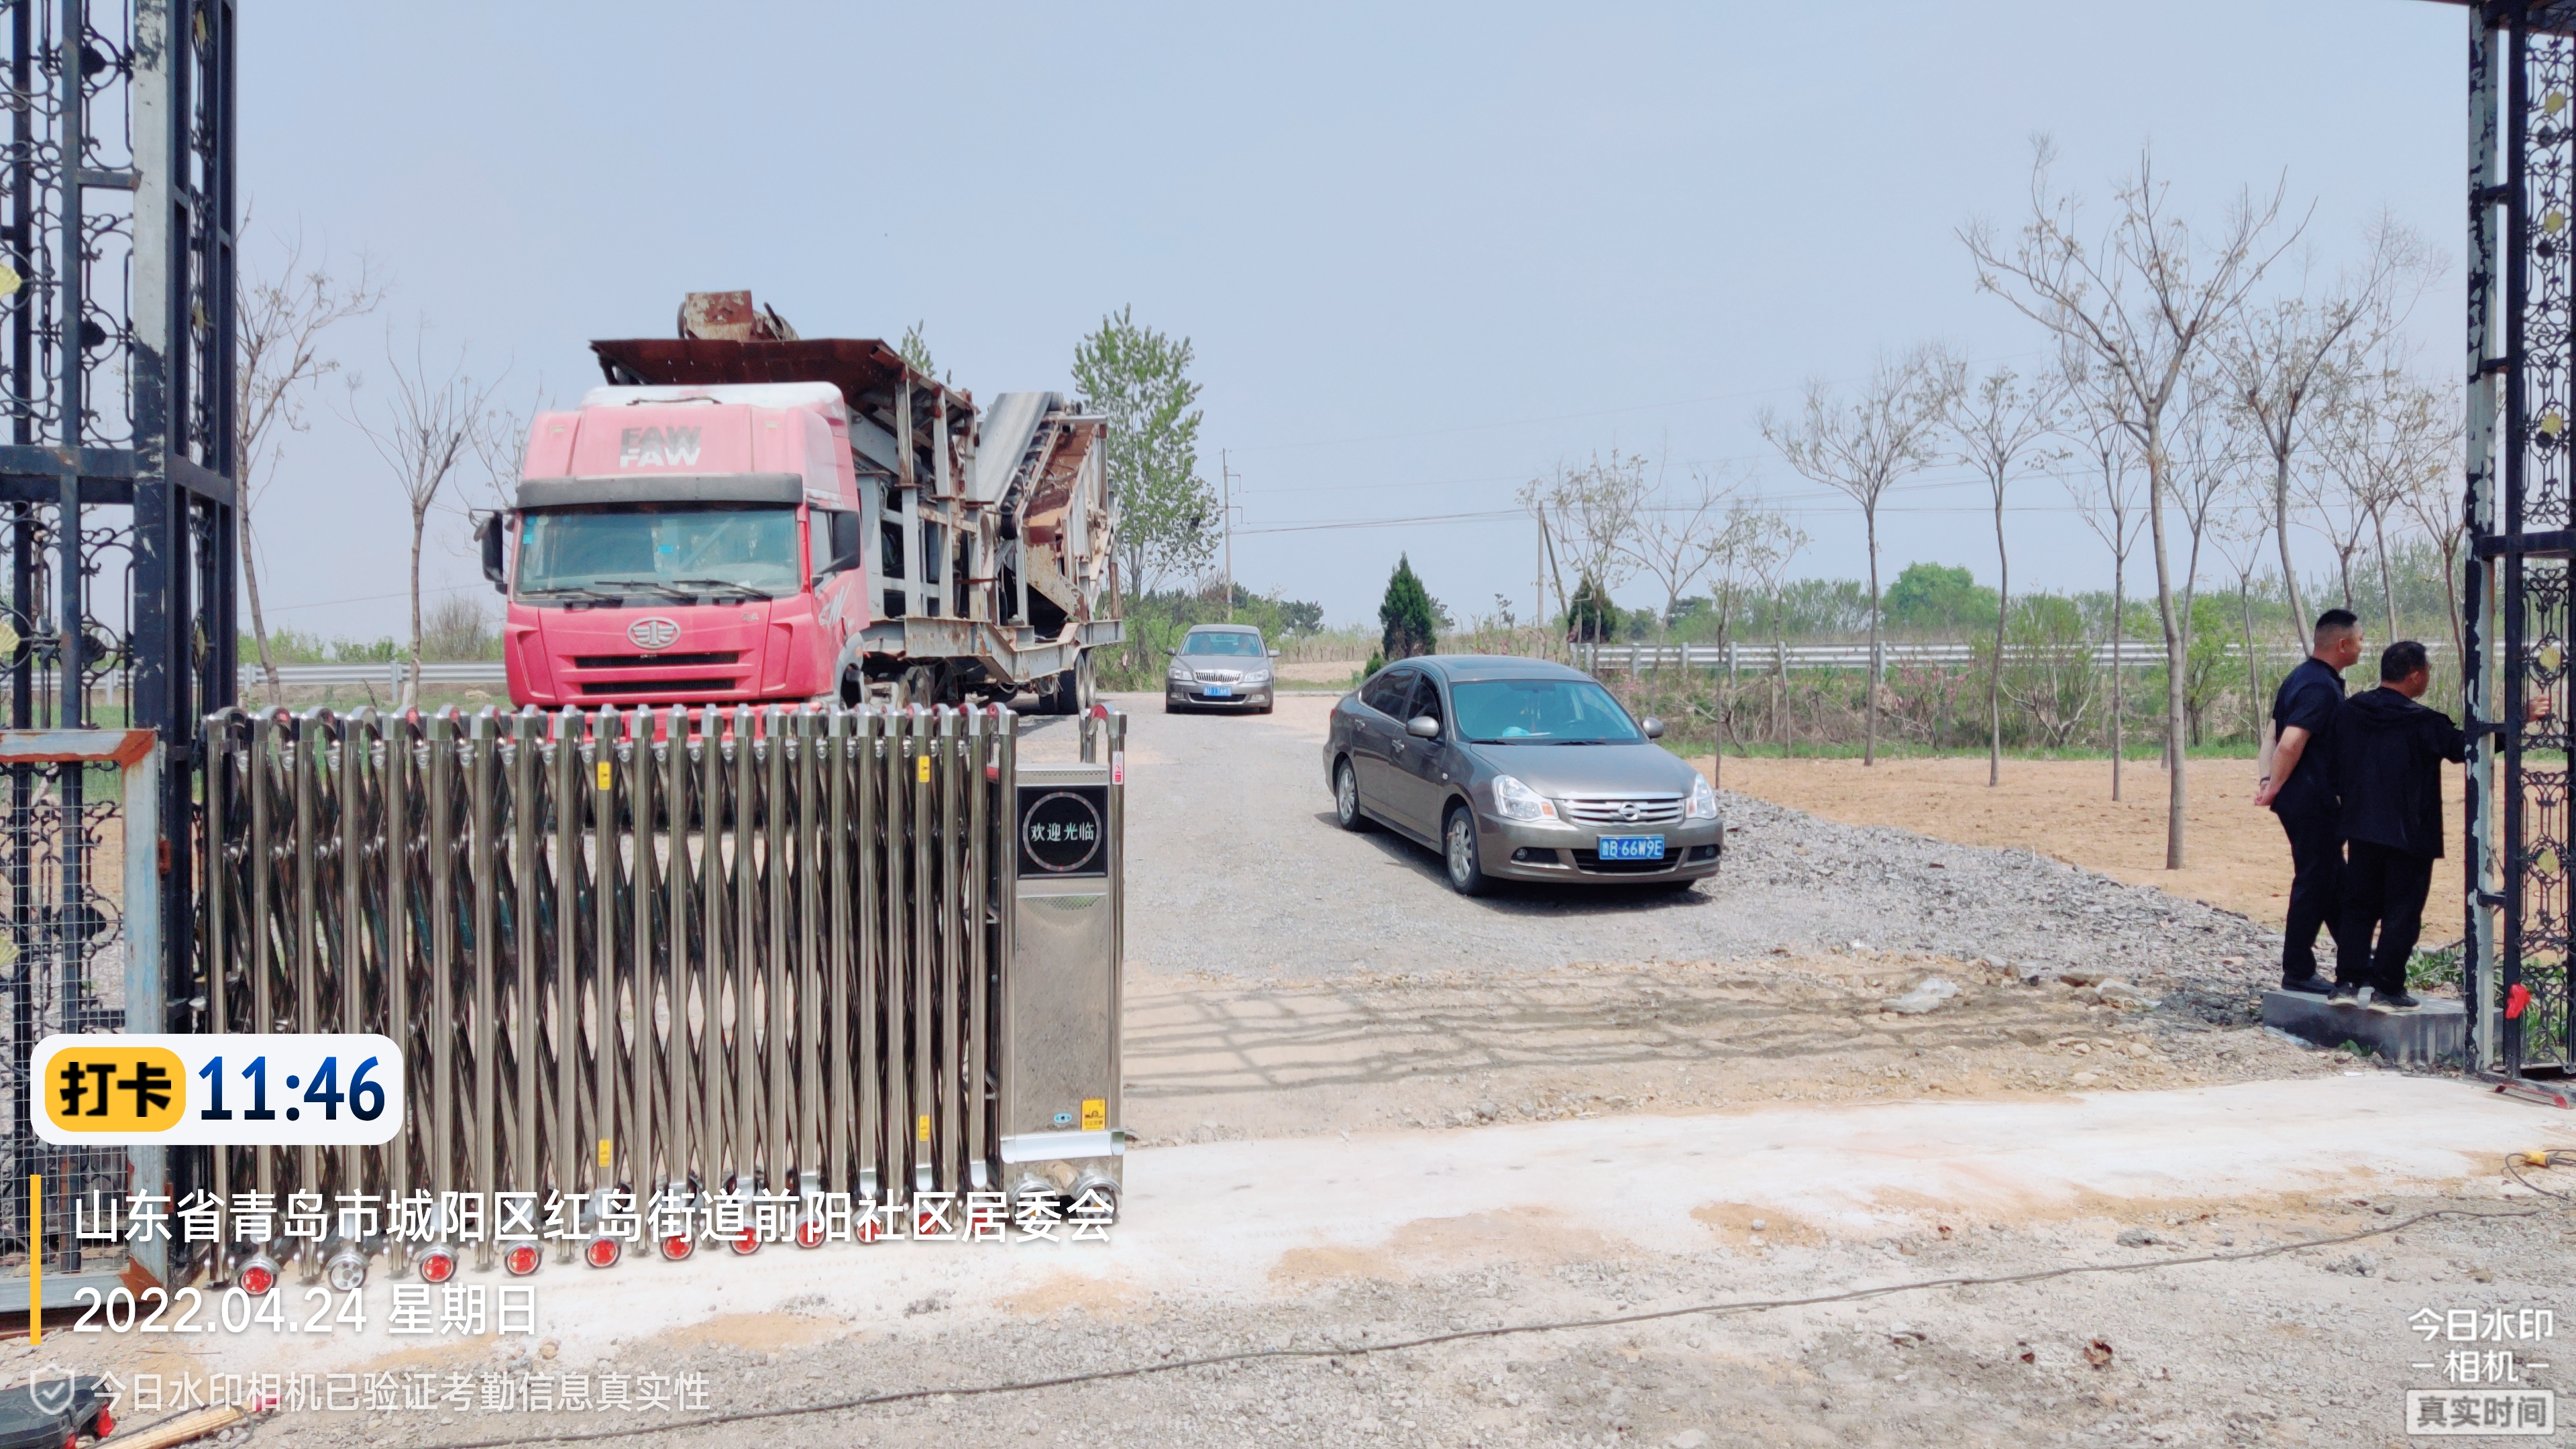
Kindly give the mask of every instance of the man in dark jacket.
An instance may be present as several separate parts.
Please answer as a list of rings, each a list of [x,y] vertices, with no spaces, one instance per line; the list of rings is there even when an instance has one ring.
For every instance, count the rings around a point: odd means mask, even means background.
[[[2274,742],[2254,802],[2277,813],[2290,845],[2294,872],[2289,896],[2282,961],[2282,986],[2288,990],[2324,995],[2328,988],[2319,976],[2315,945],[2320,926],[2340,942],[2338,903],[2343,857],[2334,780],[2335,731],[2344,696],[2342,672],[2360,659],[2364,640],[2356,615],[2339,607],[2325,611],[2316,621],[2310,655],[2281,681],[2273,707]]]
[[[2341,799],[2340,828],[2350,851],[2342,879],[2341,927],[2333,999],[2354,1000],[2361,985],[2371,987],[2373,1006],[2397,1011],[2419,1005],[2406,989],[2406,970],[2417,942],[2434,862],[2443,856],[2441,764],[2464,760],[2465,735],[2448,716],[2417,703],[2431,681],[2427,652],[2421,643],[2400,640],[2383,651],[2379,687],[2347,699],[2336,721],[2335,779]]]

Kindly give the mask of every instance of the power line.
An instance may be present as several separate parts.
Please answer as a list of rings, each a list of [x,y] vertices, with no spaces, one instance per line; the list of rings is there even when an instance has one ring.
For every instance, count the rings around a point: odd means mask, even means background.
[[[267,606],[262,610],[266,616],[353,603],[406,599],[411,596],[407,590],[392,593],[292,604]],[[435,594],[448,594],[486,588],[489,584],[477,582],[445,586],[425,586],[421,591],[424,597]]]
[[[1483,523],[1530,519],[1531,515],[1520,509],[1481,512],[1377,519],[1333,520],[1291,522],[1271,526],[1237,530],[1240,535],[1290,533],[1362,529],[1441,523]]]
[[[1533,416],[1431,429],[1329,439],[1310,439],[1230,449],[1247,453],[1280,451],[1453,435],[1556,422],[1570,421],[1724,402],[1796,391],[1807,385],[1800,383],[1673,400],[1636,404],[1575,413]],[[2049,349],[2034,349],[1987,359],[1967,359],[1971,368],[1987,362],[2016,361],[2046,354]],[[1830,381],[1827,386],[1847,386],[1858,380],[1846,378]]]
[[[1435,524],[1472,524],[1534,520],[1531,514],[1521,509],[1446,514],[1354,519],[1294,520],[1235,531],[1240,536],[1368,529]],[[1876,511],[1881,515],[1991,517],[1993,508],[1985,503],[1954,505],[1883,505]],[[1848,516],[1856,512],[1855,506],[1819,498],[1814,503],[1767,507],[1764,511],[1787,517]],[[2007,514],[2055,514],[2080,513],[2086,510],[2078,504],[2008,504],[2003,511]],[[1648,505],[1638,511],[1653,513],[1690,513],[1695,509],[1673,505]]]

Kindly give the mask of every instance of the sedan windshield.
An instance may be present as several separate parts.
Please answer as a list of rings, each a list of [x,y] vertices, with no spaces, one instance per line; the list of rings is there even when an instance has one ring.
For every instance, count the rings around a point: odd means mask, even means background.
[[[795,509],[770,506],[647,505],[531,511],[523,517],[517,585],[520,595],[560,592],[591,597],[646,593],[668,596],[739,592],[770,596],[795,592],[800,584],[800,549]]]
[[[1185,637],[1180,653],[1193,656],[1267,657],[1258,634],[1235,632],[1219,633],[1194,633]]]
[[[1588,744],[1633,743],[1645,738],[1624,710],[1602,686],[1589,680],[1535,679],[1454,682],[1451,686],[1457,725],[1463,737],[1474,743]]]

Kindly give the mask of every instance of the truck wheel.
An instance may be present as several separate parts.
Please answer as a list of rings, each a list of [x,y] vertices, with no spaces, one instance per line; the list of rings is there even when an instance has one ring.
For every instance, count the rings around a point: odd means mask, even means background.
[[[1086,649],[1079,655],[1074,671],[1074,708],[1068,712],[1080,714],[1089,712],[1098,702],[1095,657]]]
[[[940,702],[941,686],[941,671],[934,665],[916,665],[906,669],[903,674],[900,704],[908,708],[915,705],[930,707]]]
[[[1037,713],[1049,716],[1071,715],[1075,712],[1072,701],[1075,693],[1074,670],[1068,669],[1044,677],[1036,682],[1035,689]]]

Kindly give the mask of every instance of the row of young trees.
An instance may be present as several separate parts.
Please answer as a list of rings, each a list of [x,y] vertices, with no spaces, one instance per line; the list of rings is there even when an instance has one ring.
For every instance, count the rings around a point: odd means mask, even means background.
[[[2389,560],[2416,540],[2453,560],[2464,538],[2454,487],[2461,417],[2454,385],[2418,374],[2398,331],[2437,267],[2422,243],[2389,220],[2368,231],[2359,262],[2329,277],[2294,253],[2308,223],[2283,217],[2284,190],[2241,192],[2211,228],[2180,214],[2149,156],[2115,185],[2101,223],[2052,183],[2053,148],[2041,140],[2034,154],[2027,215],[2015,228],[1975,222],[1958,232],[1980,287],[2037,325],[2053,346],[2048,367],[1979,369],[1937,344],[1880,353],[1857,386],[1809,382],[1793,408],[1763,410],[1756,423],[1791,473],[1856,507],[1863,526],[1871,667],[1864,702],[1863,763],[1875,763],[1883,681],[1880,520],[1891,494],[1938,466],[1962,467],[1981,482],[1994,524],[1996,577],[1984,704],[1990,783],[2001,782],[2007,633],[2013,619],[2007,501],[2034,479],[2057,480],[2111,556],[2111,618],[2125,618],[2133,554],[2144,546],[2163,653],[2161,729],[2168,772],[2167,867],[2184,865],[2192,642],[2213,616],[2196,605],[2204,577],[2224,572],[2242,601],[2275,557],[2293,643],[2310,611],[2292,553],[2300,532],[2330,545],[2340,594],[2352,602],[2355,570],[2377,564],[2390,636],[2399,632]],[[1675,484],[1645,458],[1613,452],[1529,483],[1519,496],[1541,525],[1550,580],[1573,638],[1593,638],[1611,591],[1642,576],[1665,600],[1663,619],[1705,584],[1722,619],[1746,589],[1774,597],[1807,537],[1739,477],[1699,468]],[[2251,605],[2238,612],[2244,658],[2259,657]],[[2114,740],[2125,703],[2117,669],[2107,671]],[[2447,597],[2453,648],[2461,641],[2456,585]]]

